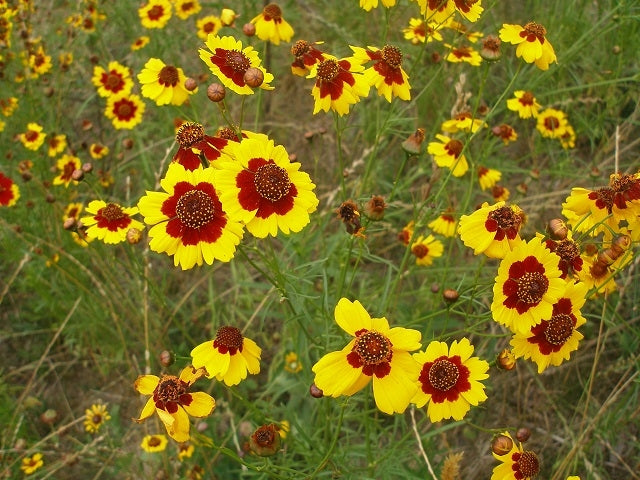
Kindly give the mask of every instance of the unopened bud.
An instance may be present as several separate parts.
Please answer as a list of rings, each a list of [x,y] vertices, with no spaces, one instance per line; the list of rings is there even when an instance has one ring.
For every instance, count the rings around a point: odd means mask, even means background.
[[[122,144],[125,149],[130,150],[133,146],[134,143],[132,139],[130,138],[125,138],[124,140],[123,138]]]
[[[523,443],[527,441],[530,438],[531,432],[528,428],[524,427],[518,429],[516,433],[516,437],[519,441]]]
[[[425,128],[418,128],[415,132],[410,135],[401,145],[404,150],[409,154],[418,155],[421,151],[421,146],[425,138]]]
[[[197,81],[193,78],[189,77],[190,78],[186,78],[184,85],[186,90],[189,91],[194,91],[198,86],[198,85]]]
[[[218,83],[213,83],[208,86],[207,91],[207,96],[211,101],[216,103],[221,101],[225,98],[226,92],[225,88],[222,84]]]
[[[516,365],[516,359],[514,354],[508,349],[503,349],[498,355],[496,361],[496,365],[500,368],[504,370],[512,370]]]
[[[502,456],[507,454],[512,450],[513,446],[513,440],[505,435],[497,435],[493,440],[491,446],[492,452],[499,456]]]
[[[76,169],[72,172],[71,177],[74,181],[80,181],[84,179],[85,172],[81,169]]]
[[[91,162],[87,162],[83,164],[81,168],[85,173],[91,173],[93,170],[93,166]]]
[[[75,230],[77,225],[77,220],[73,217],[68,217],[64,222],[62,227],[66,230],[72,231],[70,230]]]
[[[43,423],[51,425],[57,421],[58,417],[58,413],[56,410],[52,409],[48,409],[40,415],[40,419]]]
[[[567,238],[568,232],[568,227],[562,219],[558,218],[554,218],[548,222],[548,231],[552,239],[557,240],[563,240]]]
[[[383,219],[385,214],[385,210],[387,206],[385,202],[383,197],[378,195],[372,195],[371,199],[367,203],[364,208],[367,217],[374,221],[378,221]]]
[[[309,391],[312,397],[317,398],[321,398],[324,396],[323,391],[314,384],[312,384],[309,389]]]
[[[255,35],[256,29],[255,25],[251,23],[247,23],[243,25],[242,30],[245,35],[250,37]]]
[[[459,299],[459,294],[457,290],[449,288],[447,288],[443,290],[443,297],[446,301],[452,303]]]
[[[165,350],[161,352],[159,356],[159,360],[162,366],[167,367],[171,366],[174,362],[175,361],[175,357],[174,353],[167,350]]]
[[[249,67],[246,71],[244,75],[244,80],[247,85],[253,88],[259,87],[263,83],[264,79],[264,75],[262,71],[255,67]]]
[[[45,198],[46,202],[49,203],[54,203],[56,201],[55,196],[49,193],[48,193]]]

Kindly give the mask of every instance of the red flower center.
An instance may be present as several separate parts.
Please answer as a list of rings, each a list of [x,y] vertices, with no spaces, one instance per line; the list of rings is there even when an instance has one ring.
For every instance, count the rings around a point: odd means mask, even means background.
[[[148,12],[148,18],[151,20],[158,21],[163,15],[164,11],[163,7],[159,5],[154,5]]]
[[[536,304],[540,302],[549,285],[548,279],[542,274],[538,272],[527,272],[517,280],[517,295],[519,300],[528,304]]]
[[[271,3],[264,7],[263,11],[264,19],[267,20],[273,19],[275,21],[281,20],[282,14],[281,8],[275,3]]]
[[[24,135],[25,139],[29,142],[31,142],[35,141],[38,137],[38,132],[33,130],[28,130]]]
[[[507,308],[515,308],[520,315],[539,304],[549,287],[549,281],[545,274],[545,269],[543,264],[539,262],[537,258],[533,256],[528,256],[524,260],[515,262],[509,267],[508,278],[503,285],[503,292],[506,297],[503,303]]]
[[[112,71],[108,73],[103,81],[105,88],[114,92],[119,91],[124,85],[124,81],[121,75],[117,71],[112,70]]]
[[[296,57],[300,57],[307,53],[310,49],[311,46],[310,43],[304,40],[299,40],[294,43],[294,44],[291,49],[291,53]]]
[[[177,68],[173,66],[167,65],[161,69],[158,75],[158,80],[161,85],[166,86],[174,87],[178,84],[179,78],[179,74]]]
[[[558,346],[564,345],[571,336],[574,329],[574,322],[571,316],[566,314],[557,314],[559,315],[554,315],[548,323],[544,331],[544,335],[546,339],[550,344]]]
[[[122,99],[121,101],[115,103],[114,108],[114,112],[118,119],[122,121],[128,121],[132,119],[134,115],[136,110],[136,106],[131,102],[126,99]]]
[[[291,182],[287,172],[284,168],[280,167],[273,163],[268,163],[258,168],[254,176],[254,182],[256,190],[260,196],[273,202],[278,201],[289,193],[291,186]]]
[[[474,4],[478,2],[478,0],[454,0],[455,5],[458,10],[464,13],[468,13],[473,6]]]
[[[553,116],[547,116],[544,120],[544,127],[548,130],[552,131],[552,132],[559,128],[561,124],[560,120],[557,117]]]
[[[160,445],[161,443],[161,438],[156,436],[152,436],[148,441],[148,446],[151,447],[156,447]]]
[[[532,106],[534,103],[535,99],[533,94],[529,91],[525,91],[519,99],[519,102],[524,106]]]
[[[396,46],[385,45],[382,50],[382,60],[386,62],[390,66],[393,68],[397,68],[401,67],[403,55],[399,48],[395,47]]]
[[[515,453],[512,458],[516,460],[512,468],[513,468],[516,478],[521,479],[534,477],[540,472],[538,456],[534,452],[525,450],[521,453]]]
[[[169,375],[164,375],[154,391],[154,401],[158,402],[159,401],[165,403],[179,401],[181,395],[187,392],[187,384],[177,377]]]
[[[193,122],[185,122],[178,130],[176,136],[176,140],[180,146],[180,147],[187,148],[204,139],[205,136],[204,127],[200,124]]]
[[[339,66],[337,61],[332,59],[328,59],[320,62],[317,68],[317,77],[322,81],[329,82],[333,80],[338,76],[339,72]]]
[[[238,351],[242,351],[243,342],[243,338],[242,334],[238,328],[229,326],[223,326],[218,329],[213,345],[221,354],[229,353],[233,355]]]
[[[188,227],[194,229],[198,229],[212,221],[215,216],[215,211],[214,204],[210,196],[203,191],[194,189],[186,192],[178,199],[176,206],[176,215],[181,222]]]
[[[506,237],[512,241],[517,235],[523,221],[522,216],[514,211],[511,207],[503,206],[489,212],[488,217],[485,223],[485,228],[490,232],[496,232],[494,239],[500,241]]]
[[[433,363],[433,364],[429,370],[428,377],[430,384],[436,389],[444,392],[449,390],[455,386],[460,376],[459,368],[454,363],[447,359],[442,359]]]
[[[453,158],[458,158],[462,151],[464,146],[463,143],[458,140],[454,139],[452,139],[444,147],[448,154],[449,155],[455,157]]]
[[[526,39],[529,42],[533,42],[537,39],[540,43],[544,43],[545,40],[546,30],[543,26],[534,22],[528,22],[523,28],[523,30],[520,34],[521,37]]]
[[[377,332],[371,331],[367,331],[357,337],[353,350],[355,351],[364,365],[376,365],[390,361],[392,352],[392,345],[389,339]]]
[[[421,259],[428,255],[429,249],[426,245],[422,244],[418,244],[418,245],[413,246],[411,251],[417,258]]]
[[[121,207],[113,203],[109,203],[102,209],[101,214],[108,222],[115,222],[125,217],[125,215]]]
[[[251,65],[249,60],[242,52],[234,50],[227,50],[226,53],[226,62],[228,66],[236,72],[244,74]]]

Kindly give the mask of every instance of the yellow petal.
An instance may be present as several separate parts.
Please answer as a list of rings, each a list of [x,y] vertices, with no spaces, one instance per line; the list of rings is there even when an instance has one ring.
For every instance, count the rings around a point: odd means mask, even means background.
[[[353,336],[355,336],[355,332],[362,329],[371,330],[372,328],[372,324],[371,317],[359,301],[352,302],[345,298],[341,298],[335,308],[334,314],[336,322],[344,331]]]
[[[195,417],[205,417],[211,414],[215,407],[215,399],[205,392],[194,392],[190,393],[192,400],[189,405],[182,405],[188,415]]]
[[[144,395],[152,395],[159,382],[159,377],[154,375],[143,375],[138,377],[134,383],[134,389],[140,393]]]

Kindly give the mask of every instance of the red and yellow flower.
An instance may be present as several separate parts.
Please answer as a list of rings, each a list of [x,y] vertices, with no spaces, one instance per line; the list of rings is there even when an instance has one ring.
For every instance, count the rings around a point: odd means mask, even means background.
[[[478,169],[478,178],[479,184],[482,190],[492,189],[501,179],[501,172],[495,169],[491,169],[483,166],[479,166]]]
[[[67,146],[67,140],[65,134],[54,134],[50,135],[47,141],[48,149],[48,153],[47,151],[49,157],[54,157],[63,152]]]
[[[409,352],[420,348],[421,335],[419,331],[400,327],[390,328],[386,318],[372,318],[360,303],[341,298],[335,309],[335,321],[345,332],[354,337],[342,350],[331,352],[323,356],[311,369],[315,374],[314,384],[327,396],[336,397],[344,395],[351,396],[365,387],[369,382],[373,382],[373,392],[376,405],[383,412],[389,414],[404,412],[418,390],[417,380],[421,366],[414,360]]]
[[[535,119],[538,115],[539,109],[542,108],[531,91],[518,90],[514,92],[514,98],[507,99],[507,108],[518,113],[519,117],[524,119],[533,117]]]
[[[556,109],[548,108],[538,114],[536,127],[543,137],[559,139],[567,132],[567,128],[569,125],[568,119],[565,113]]]
[[[81,219],[82,226],[86,228],[86,236],[90,238],[95,238],[100,240],[107,244],[116,244],[126,241],[126,236],[129,229],[133,229],[144,230],[144,224],[130,217],[138,213],[138,207],[123,207],[118,204],[113,202],[107,203],[101,200],[93,200],[88,205],[85,210],[91,216],[86,216]]]
[[[323,42],[309,42],[305,40],[297,40],[291,48],[291,53],[295,58],[291,65],[291,69],[292,73],[298,76],[307,76],[310,72],[312,67],[316,64],[320,62],[325,58],[323,52],[322,52],[314,46],[321,44]]]
[[[223,25],[221,20],[218,16],[212,15],[208,15],[197,20],[196,24],[197,32],[198,37],[205,42],[210,34],[215,36],[222,27]]]
[[[172,15],[172,6],[170,0],[149,0],[146,4],[142,6],[137,10],[143,27],[151,29],[160,29],[165,27]]]
[[[195,347],[190,353],[194,367],[205,369],[207,378],[215,378],[229,386],[237,385],[246,378],[248,373],[257,375],[260,371],[261,348],[252,340],[244,336],[238,328],[230,326],[223,326],[217,330],[215,339],[207,341]]]
[[[418,391],[411,401],[418,407],[422,407],[428,403],[427,413],[432,423],[447,419],[461,420],[468,412],[471,406],[476,406],[487,399],[482,381],[488,378],[489,363],[484,360],[472,356],[474,349],[467,338],[458,341],[453,341],[449,348],[445,342],[434,341],[430,342],[425,351],[413,354],[413,358],[417,361],[421,368],[418,378],[419,386]]]
[[[16,204],[17,201],[20,197],[20,191],[18,185],[13,182],[13,180],[6,176],[0,171],[0,206],[10,207]]]
[[[356,47],[350,46],[354,53],[354,57],[358,62],[363,64],[373,60],[374,64],[363,72],[363,76],[369,85],[376,88],[379,96],[384,96],[387,101],[391,102],[392,97],[397,97],[403,100],[410,100],[410,86],[408,80],[408,76],[402,67],[402,61],[403,55],[399,48],[391,45],[386,45],[381,49],[370,46],[365,49],[360,47]]]
[[[481,6],[482,0],[473,1],[465,0],[415,0],[420,6],[422,15],[430,21],[442,24],[447,22],[453,15],[456,11],[467,20],[471,22],[477,21],[484,8]]]
[[[106,117],[110,119],[115,129],[132,129],[142,121],[142,117],[146,107],[145,104],[139,96],[135,94],[128,94],[126,95],[112,96],[108,97],[105,112]]]
[[[102,67],[98,66],[94,66],[92,80],[93,85],[97,88],[97,92],[101,97],[120,96],[129,94],[133,86],[133,81],[130,69],[116,61],[110,61],[106,70]]]
[[[427,152],[432,155],[434,160],[439,167],[445,167],[451,170],[453,176],[458,177],[463,176],[467,171],[469,167],[465,156],[462,152],[464,148],[464,144],[460,140],[454,139],[444,135],[436,134],[437,142],[430,142],[427,148]]]
[[[110,149],[106,146],[100,143],[92,143],[89,148],[89,153],[92,158],[96,160],[104,157],[109,154]]]
[[[185,87],[186,78],[182,69],[171,65],[167,65],[161,60],[156,58],[152,58],[148,60],[143,69],[137,76],[141,86],[141,92],[143,97],[152,99],[160,106],[169,104],[176,105],[182,105],[194,91],[188,91]]]
[[[168,443],[167,437],[162,434],[156,434],[154,435],[148,435],[144,436],[142,440],[140,445],[143,450],[149,453],[154,453],[161,452],[165,450]]]
[[[377,8],[379,1],[377,0],[360,0],[359,6],[366,11],[369,11],[374,8]],[[388,9],[396,4],[396,0],[381,0],[382,5]]]
[[[33,122],[29,122],[27,126],[27,131],[23,133],[19,134],[18,138],[24,147],[30,150],[37,151],[41,147],[44,142],[46,135],[43,131],[43,127],[37,123]]]
[[[214,161],[220,159],[225,159],[230,160],[228,156],[222,152],[230,140],[221,137],[206,135],[202,125],[195,122],[186,122],[181,125],[176,134],[176,141],[180,147],[172,159],[183,166],[186,170],[194,170],[202,166],[201,154],[211,166],[211,164],[215,165]]]
[[[57,169],[60,173],[53,179],[53,185],[63,185],[67,188],[72,181],[75,186],[79,183],[71,177],[74,171],[81,168],[81,162],[78,157],[66,154],[57,160],[56,165]]]
[[[39,469],[44,465],[43,457],[42,453],[36,453],[31,456],[27,456],[22,459],[20,468],[25,475],[30,475],[35,472]]]
[[[282,10],[276,3],[270,3],[264,7],[262,12],[251,20],[251,23],[255,25],[255,33],[261,40],[270,42],[275,45],[279,45],[280,41],[289,42],[294,35],[294,31],[290,24],[282,17]]]
[[[453,211],[449,209],[428,224],[428,227],[434,232],[449,238],[454,237],[456,234],[457,219],[452,215]]]
[[[416,265],[427,266],[432,265],[434,258],[441,257],[444,250],[443,244],[432,235],[428,235],[428,237],[420,236],[411,244],[411,252],[416,258]]]
[[[179,378],[172,375],[164,375],[160,377],[153,375],[143,375],[138,377],[134,384],[135,390],[143,395],[151,395],[144,407],[139,417],[136,421],[141,422],[156,413],[164,425],[169,436],[178,442],[185,442],[189,440],[190,436],[189,432],[190,426],[189,416],[200,418],[210,415],[215,407],[215,399],[205,392],[190,392],[190,388],[196,380],[206,373],[201,369],[197,369],[192,366],[188,366],[181,371]]]
[[[486,123],[480,119],[474,118],[471,112],[465,110],[455,115],[452,119],[444,121],[441,126],[441,130],[446,133],[469,132],[474,133],[481,128],[486,127]]]
[[[183,20],[184,20],[197,13],[201,11],[201,6],[198,0],[175,0],[174,6],[175,10],[177,16]]]
[[[146,224],[151,226],[148,235],[151,240],[149,244],[152,251],[173,256],[175,266],[180,265],[183,270],[192,268],[196,265],[200,266],[205,262],[210,265],[216,260],[227,262],[233,258],[235,250],[243,235],[243,226],[238,220],[227,215],[220,202],[214,178],[216,171],[212,168],[200,168],[190,171],[178,163],[172,163],[161,183],[164,192],[147,192],[139,201],[138,206]]]
[[[538,68],[542,70],[548,70],[550,64],[556,62],[556,56],[553,48],[550,43],[546,38],[546,29],[540,24],[533,22],[529,22],[523,26],[512,24],[504,24],[499,33],[500,38],[502,41],[517,45],[516,54],[518,58],[522,57],[527,63],[535,63]]]
[[[463,62],[468,63],[473,66],[479,66],[483,60],[478,51],[469,46],[454,46],[447,44],[444,46],[450,49],[446,57],[445,56],[446,60],[452,63],[459,63]]]
[[[291,162],[285,148],[264,137],[244,138],[240,143],[229,145],[229,154],[235,161],[219,161],[219,170],[216,176],[220,190],[220,199],[225,210],[231,218],[235,218],[245,223],[247,230],[257,237],[276,236],[279,230],[286,234],[301,231],[310,221],[310,213],[315,211],[319,202],[314,192],[315,186],[307,173],[300,171],[301,163]]]
[[[443,28],[443,25],[433,22],[428,22],[421,18],[411,18],[409,21],[409,26],[403,29],[404,38],[408,40],[413,44],[416,45],[420,43],[429,43],[435,40],[441,42],[443,38],[439,30]]]
[[[490,480],[531,480],[537,476],[540,471],[540,463],[538,457],[533,451],[527,450],[523,450],[521,442],[515,442],[507,431],[501,434],[509,438],[512,447],[508,452],[502,455],[492,452],[493,456],[501,463],[493,469],[492,475]]]

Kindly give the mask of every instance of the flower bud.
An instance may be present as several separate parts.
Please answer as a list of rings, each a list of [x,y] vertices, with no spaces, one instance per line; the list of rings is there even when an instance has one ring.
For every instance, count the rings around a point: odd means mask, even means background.
[[[309,391],[312,397],[317,398],[322,398],[324,395],[322,390],[318,388],[315,384],[312,384],[309,389]]]
[[[383,197],[378,195],[372,195],[371,199],[367,203],[365,206],[365,212],[368,218],[374,221],[378,221],[383,219],[387,205],[385,202]]]
[[[216,103],[221,101],[225,98],[226,92],[225,88],[222,84],[218,83],[213,83],[208,86],[207,91],[207,96],[211,101]]]
[[[190,78],[186,78],[184,85],[184,86],[187,91],[194,91],[197,87],[198,86],[197,82],[194,78],[188,77]]]
[[[175,356],[173,352],[166,350],[165,350],[160,353],[159,358],[159,362],[160,362],[162,366],[167,367],[171,366],[174,362],[175,360]]]
[[[548,231],[552,239],[557,240],[563,240],[567,238],[568,232],[568,228],[563,220],[559,218],[554,218],[548,222]]]
[[[127,231],[126,235],[126,239],[129,244],[133,245],[139,243],[142,237],[142,233],[139,229],[135,228],[131,228]]]
[[[72,172],[71,177],[72,179],[76,181],[80,181],[84,179],[85,172],[81,169],[76,169]]]
[[[122,140],[122,145],[125,149],[130,150],[133,146],[134,143],[132,139],[130,138],[126,138]]]
[[[530,438],[531,432],[528,428],[524,427],[518,429],[516,433],[516,437],[519,441],[523,443],[527,441]]]
[[[247,23],[243,25],[242,30],[245,35],[249,37],[254,36],[256,31],[256,28],[254,24],[250,23]]]
[[[493,35],[488,35],[482,42],[482,47],[479,52],[480,56],[484,59],[489,61],[493,61],[498,60],[501,56],[501,40],[497,37]]]
[[[247,85],[253,88],[259,87],[263,83],[264,79],[264,74],[260,69],[253,67],[249,67],[246,71],[244,75],[244,80]]]
[[[493,440],[491,446],[492,452],[499,456],[505,455],[509,453],[513,447],[513,440],[505,435],[497,435]]]
[[[87,162],[83,164],[81,168],[86,173],[91,173],[93,170],[93,166],[91,162]]]
[[[67,230],[71,231],[75,229],[77,225],[77,221],[74,217],[70,217],[64,220],[63,227],[66,231]]]
[[[43,423],[51,425],[55,423],[58,418],[58,413],[56,410],[52,409],[48,409],[40,415],[40,419]]]
[[[450,303],[454,302],[459,298],[459,294],[457,290],[449,288],[447,288],[443,290],[443,296],[444,300]]]
[[[271,456],[277,453],[280,447],[281,438],[278,432],[278,427],[274,424],[268,424],[260,427],[250,436],[249,443],[251,451],[257,455],[262,457]]]
[[[516,359],[514,354],[508,349],[504,349],[497,355],[496,363],[498,367],[504,370],[512,370],[516,365]]]
[[[415,132],[410,135],[401,145],[403,149],[406,152],[413,155],[418,155],[421,151],[421,146],[425,138],[425,128],[418,128]]]

